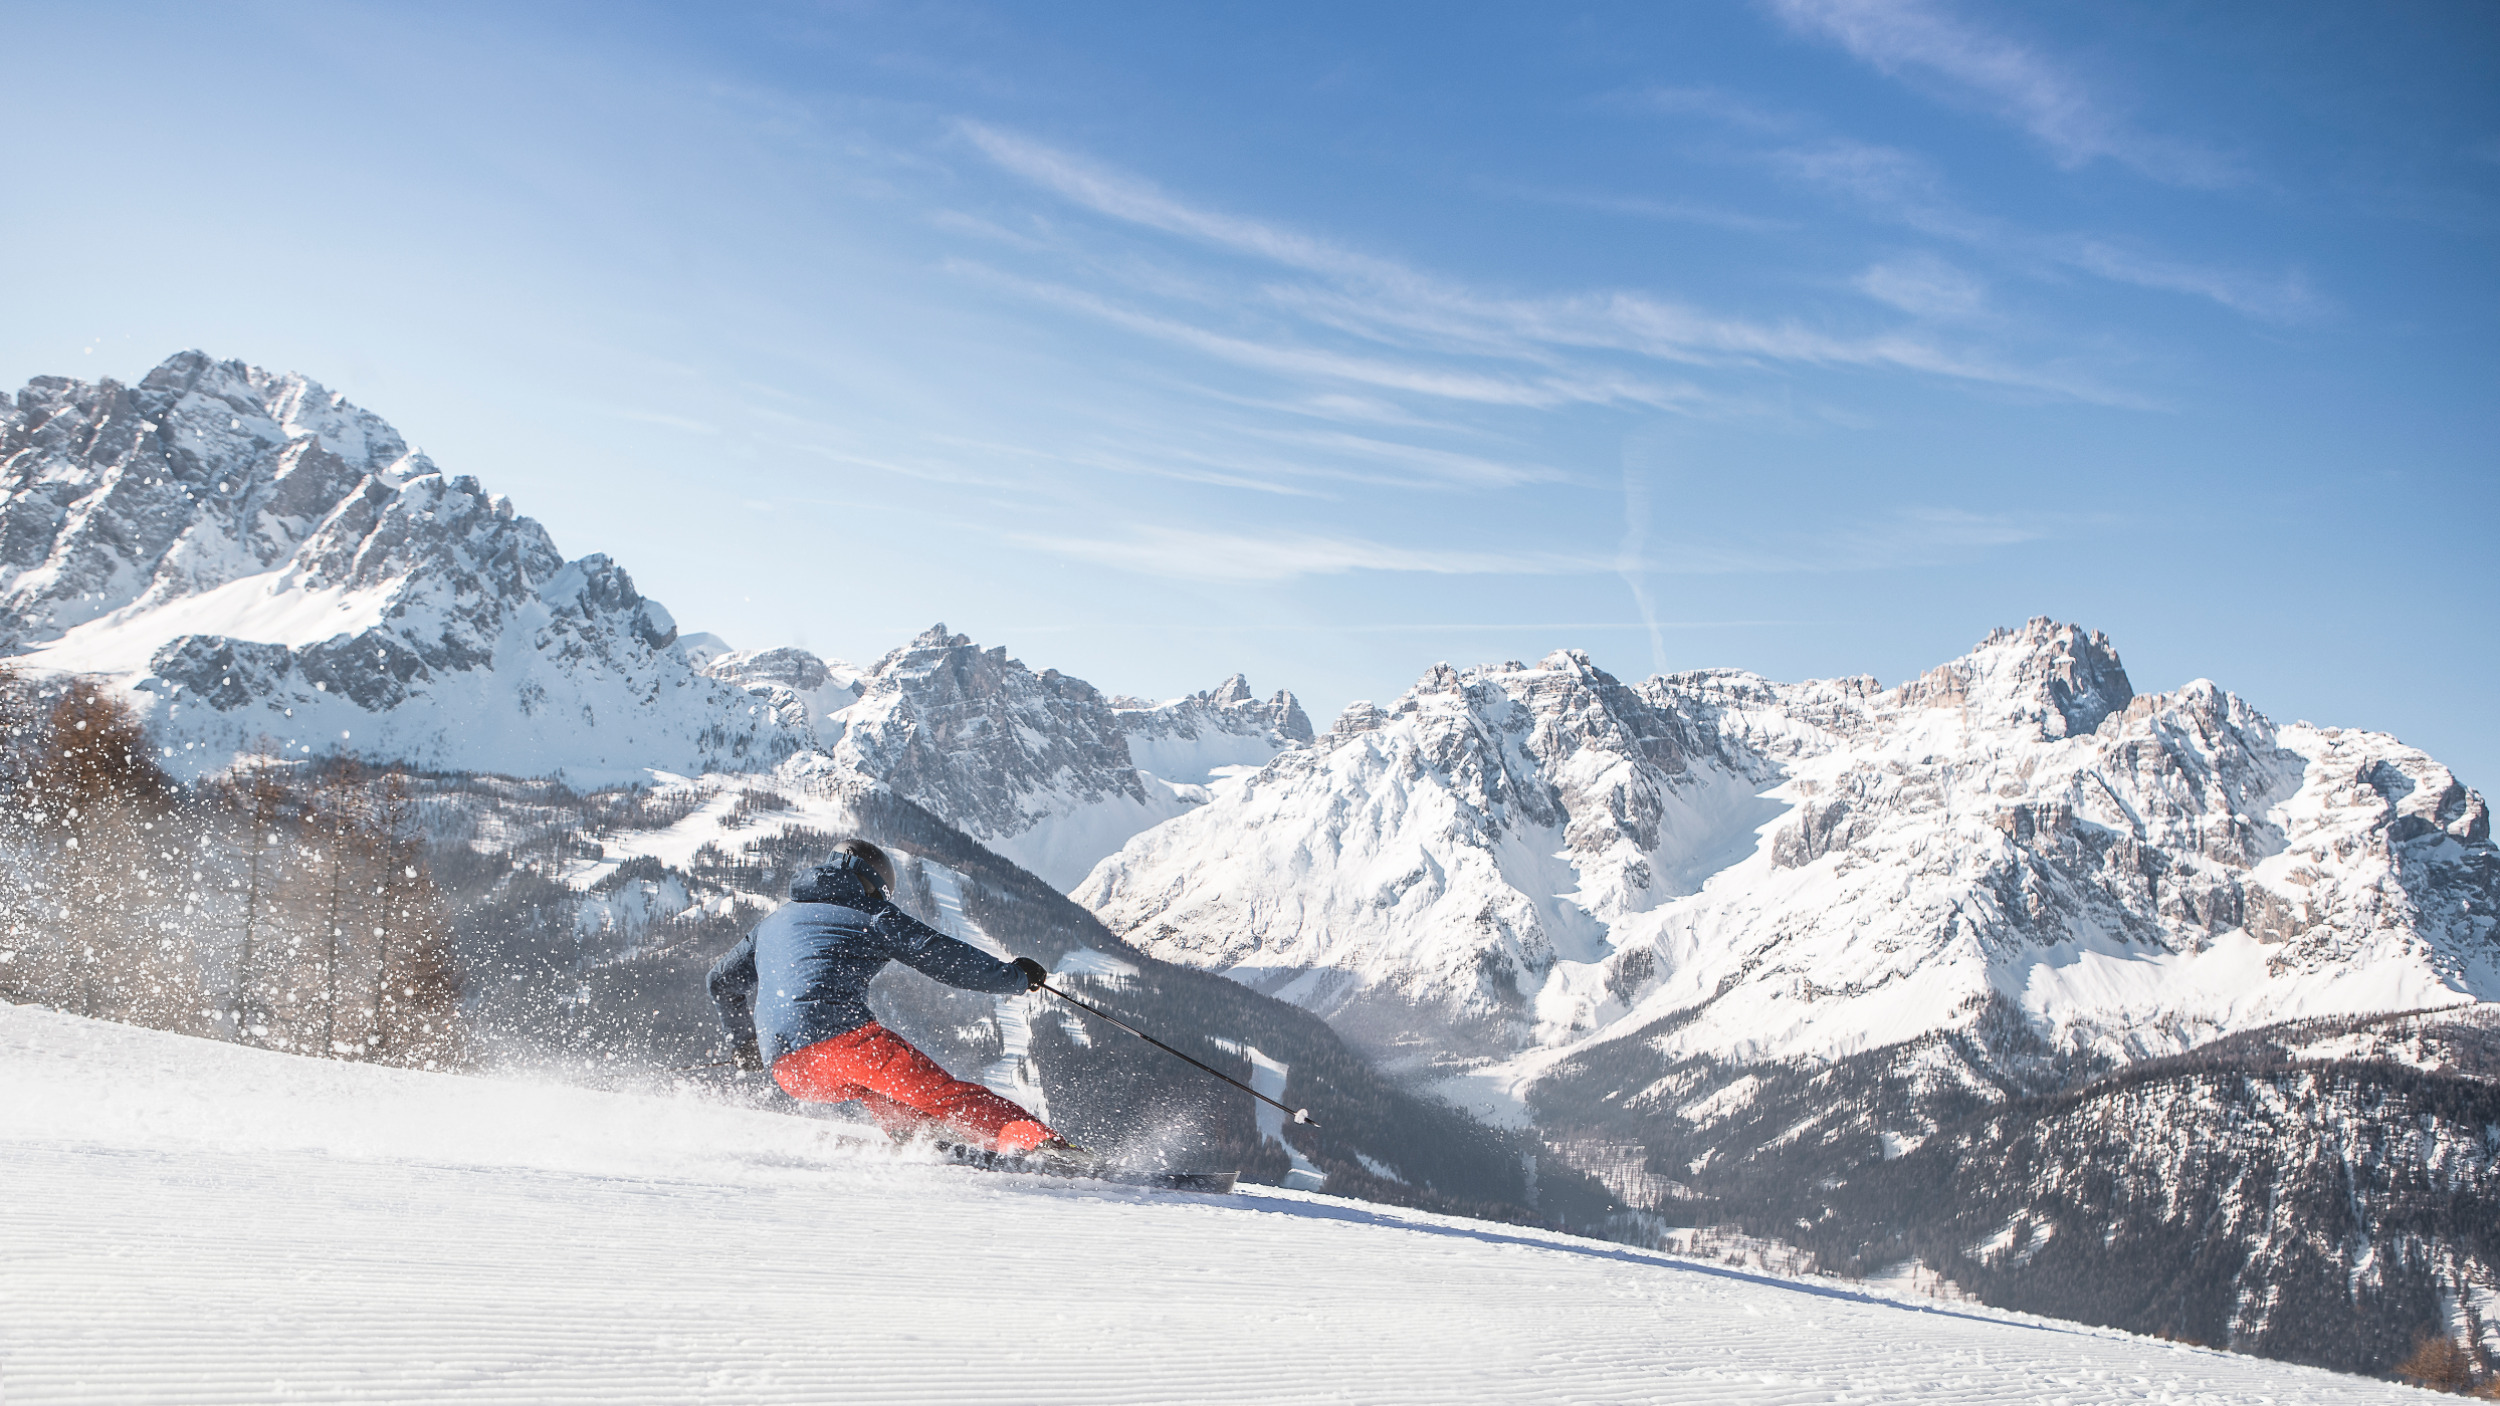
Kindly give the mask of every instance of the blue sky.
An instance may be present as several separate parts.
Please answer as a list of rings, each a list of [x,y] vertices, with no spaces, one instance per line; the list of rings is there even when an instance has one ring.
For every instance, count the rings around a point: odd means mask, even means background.
[[[312,374],[545,522],[567,553],[609,552],[691,629],[867,661],[934,620],[1116,691],[1169,696],[1243,670],[1327,718],[1352,697],[1391,698],[1426,668],[1584,647],[1616,674],[1727,664],[1785,679],[1864,672],[1896,682],[2036,613],[2109,631],[2144,691],[2210,676],[2275,716],[2393,730],[2487,788],[2500,779],[2492,602],[2500,377],[2500,12],[2485,4],[1983,6],[1951,0],[1770,0],[1702,6],[997,5],[20,7],[10,16],[9,171],[0,188],[0,383],[48,372],[130,378],[184,346]]]

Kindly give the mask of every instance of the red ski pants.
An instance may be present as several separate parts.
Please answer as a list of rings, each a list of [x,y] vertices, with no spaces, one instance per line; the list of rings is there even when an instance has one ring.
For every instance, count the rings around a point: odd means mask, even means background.
[[[995,1150],[1017,1154],[1031,1149],[1054,1134],[1028,1111],[980,1086],[955,1079],[940,1066],[881,1024],[872,1023],[786,1054],[772,1065],[772,1077],[791,1097],[814,1102],[861,1101],[878,1123],[892,1133],[905,1136],[935,1122]]]

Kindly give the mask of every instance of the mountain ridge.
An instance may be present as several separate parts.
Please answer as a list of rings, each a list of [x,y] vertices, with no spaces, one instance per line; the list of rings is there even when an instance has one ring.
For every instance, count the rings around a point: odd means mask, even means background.
[[[1438,665],[1389,709],[1357,704],[1311,749],[1285,756],[1211,805],[1141,836],[1097,868],[1076,896],[1140,946],[1312,1006],[1357,1032],[1427,1029],[1482,1058],[1537,1057],[1683,1013],[1666,1046],[1753,1058],[1844,1054],[1940,1028],[1974,1028],[1997,1007],[2057,1048],[2086,1057],[2139,1058],[2280,1018],[2420,1007],[2437,996],[2500,997],[2500,870],[2484,801],[2431,758],[2380,733],[2277,724],[2209,682],[2138,695],[2106,637],[2038,618],[1894,689],[1852,678],[1783,685],[1724,669],[1620,683],[1576,651],[1466,671]]]
[[[792,648],[734,651],[712,635],[680,643],[675,619],[606,554],[566,559],[544,528],[470,477],[447,475],[381,419],[310,379],[183,351],[131,386],[39,376],[0,410],[0,653],[41,671],[109,678],[142,710],[175,775],[211,774],[245,753],[309,756],[341,750],[438,769],[552,777],[592,787],[712,772],[765,772],[806,754],[900,787],[1065,888],[1134,832],[1203,802],[1217,771],[1256,763],[1309,737],[1309,723],[1289,692],[1257,700],[1242,677],[1165,704],[1105,696],[1083,681],[1024,665],[937,627],[865,670]]]

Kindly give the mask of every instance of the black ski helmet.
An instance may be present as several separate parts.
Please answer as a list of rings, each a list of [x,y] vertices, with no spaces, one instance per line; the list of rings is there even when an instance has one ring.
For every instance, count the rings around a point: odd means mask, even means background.
[[[896,868],[890,857],[878,846],[862,838],[853,837],[837,842],[821,869],[853,873],[872,878],[879,889],[890,894],[896,888]]]

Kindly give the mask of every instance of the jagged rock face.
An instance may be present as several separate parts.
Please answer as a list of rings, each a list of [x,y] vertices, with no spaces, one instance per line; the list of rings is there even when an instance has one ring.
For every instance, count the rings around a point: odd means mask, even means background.
[[[860,699],[863,689],[861,671],[839,661],[826,661],[800,648],[783,647],[757,651],[702,652],[694,658],[699,672],[741,688],[750,698],[749,707],[781,727],[815,738],[820,746],[827,736],[839,736],[838,715]]]
[[[1530,997],[1559,964],[1601,961],[1607,923],[1688,887],[1709,849],[1754,811],[1748,782],[1725,769],[1697,770],[1693,758],[1719,753],[1717,741],[1567,650],[1539,662],[1463,671],[1440,665],[1388,710],[1357,703],[1314,746],[1286,753],[1207,809],[1143,835],[1097,869],[1077,895],[1126,937],[1317,1009],[1373,1041],[1481,1048],[1524,1040],[1531,1020]]]
[[[700,676],[672,650],[675,622],[604,555],[566,561],[541,527],[467,477],[446,478],[380,420],[312,382],[187,352],[166,361],[136,387],[38,378],[0,421],[0,633],[35,666],[119,677],[153,713],[152,726],[177,771],[211,770],[246,746],[323,751],[341,745],[439,767],[595,778],[777,762],[808,742],[806,730],[749,708],[744,692]]]
[[[1838,1056],[1942,1030],[1990,1030],[2088,1060],[2137,1059],[2268,1020],[2500,996],[2499,892],[2483,803],[2428,757],[2379,734],[2282,728],[2209,683],[2138,697],[2105,638],[2037,620],[1895,691],[1861,679],[1781,685],[1723,670],[1620,685],[1576,655],[1466,672],[1438,668],[1388,711],[1359,704],[1310,750],[1285,755],[1239,791],[1130,843],[1077,894],[1117,931],[1164,957],[1215,967],[1322,1011],[1363,1040],[1424,1029],[1462,1053],[1559,1052],[1646,1027],[1659,1059]]]
[[[185,352],[157,367],[136,387],[39,376],[0,420],[0,646],[13,650],[138,603],[187,597],[277,566],[369,477],[392,482],[431,471],[387,424],[307,380]]]
[[[1995,630],[1972,655],[1940,667],[1897,691],[1896,700],[1906,706],[1979,707],[1982,725],[2025,732],[2047,739],[2086,735],[2135,696],[2127,675],[2105,635],[2036,618],[2020,630]]]
[[[1166,782],[1199,787],[1216,780],[1226,768],[1262,765],[1284,746],[1310,743],[1314,739],[1311,724],[1291,692],[1280,691],[1265,701],[1257,699],[1244,676],[1237,673],[1215,688],[1161,704],[1123,697],[1111,700],[1135,765]]]
[[[1064,890],[1125,839],[1206,799],[1196,785],[1174,785],[1141,771],[1130,752],[1133,731],[1160,746],[1159,759],[1203,771],[1237,756],[1262,761],[1290,743],[1280,730],[1302,716],[1289,693],[1257,705],[1238,676],[1227,687],[1161,708],[1119,708],[1091,685],[1049,669],[1036,673],[998,648],[985,650],[940,624],[884,658],[861,680],[862,697],[837,718],[839,737],[826,739],[838,764],[892,787]],[[1241,697],[1222,696],[1236,683]]]

